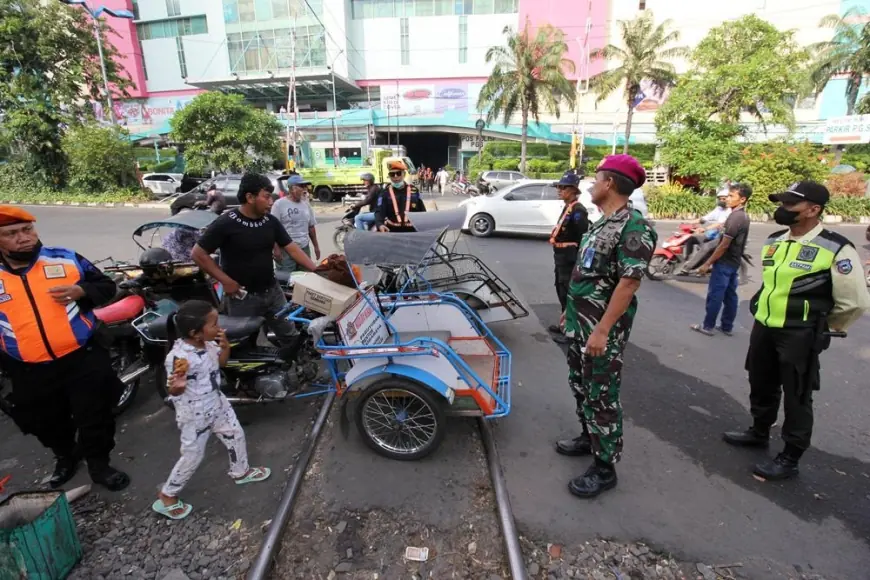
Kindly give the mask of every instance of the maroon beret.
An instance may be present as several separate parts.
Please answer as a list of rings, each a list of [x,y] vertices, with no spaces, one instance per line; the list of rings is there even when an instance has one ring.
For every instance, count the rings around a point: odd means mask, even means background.
[[[634,183],[637,188],[641,187],[646,181],[646,174],[644,169],[638,161],[632,156],[625,154],[606,156],[603,161],[598,166],[596,171],[609,171],[621,175]]]

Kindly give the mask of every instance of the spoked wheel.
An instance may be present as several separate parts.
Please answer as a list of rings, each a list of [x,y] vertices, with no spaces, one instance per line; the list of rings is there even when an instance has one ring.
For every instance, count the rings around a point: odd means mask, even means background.
[[[123,386],[119,399],[113,410],[115,415],[119,415],[129,408],[135,398],[140,385],[140,379],[136,378]],[[126,354],[119,356],[112,361],[112,366],[118,376],[122,376],[127,371],[131,370],[137,361]]]
[[[650,261],[646,272],[649,279],[659,281],[663,280],[673,274],[676,262],[663,255],[654,255]]]
[[[341,226],[334,231],[333,237],[333,241],[335,246],[340,252],[344,252],[344,242],[346,237],[349,230],[348,226]]]
[[[418,383],[400,379],[391,378],[378,381],[365,389],[356,407],[355,420],[360,434],[367,445],[379,454],[391,459],[407,461],[426,457],[437,449],[444,438],[446,427],[443,403],[438,393]]]

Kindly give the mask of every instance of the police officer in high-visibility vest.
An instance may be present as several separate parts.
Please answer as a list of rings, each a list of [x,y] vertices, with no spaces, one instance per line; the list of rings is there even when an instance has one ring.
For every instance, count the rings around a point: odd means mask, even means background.
[[[870,301],[857,252],[851,242],[843,236],[823,228],[819,219],[830,196],[826,187],[818,183],[807,181],[793,184],[787,191],[769,196],[772,201],[780,203],[774,214],[774,221],[789,228],[773,233],[762,248],[762,287],[751,300],[750,309],[755,318],[746,363],[750,386],[750,408],[754,425],[745,431],[726,432],[723,439],[731,445],[764,447],[768,445],[771,426],[776,421],[781,399],[784,399],[784,421],[782,425],[783,451],[772,460],[755,466],[753,473],[768,480],[780,480],[797,476],[799,459],[810,445],[813,423],[812,395],[820,388],[819,355],[830,343],[830,332],[843,332],[870,307]]]
[[[557,189],[559,197],[566,204],[551,234],[549,241],[553,248],[554,256],[554,271],[556,292],[561,307],[560,312],[564,314],[573,269],[576,263],[578,249],[583,236],[588,228],[588,214],[585,208],[579,200],[579,187],[580,179],[578,175],[568,172],[559,181],[553,184]],[[567,343],[568,339],[564,336],[562,326],[554,324],[549,327],[549,331],[554,335],[554,341],[561,344]]]
[[[386,186],[378,199],[375,211],[375,223],[379,232],[416,232],[409,214],[415,212],[426,212],[426,207],[417,190],[405,179],[407,167],[402,160],[393,160],[388,163],[388,172],[390,184]]]
[[[81,458],[86,459],[91,479],[113,491],[121,490],[129,484],[129,476],[109,466],[109,457],[114,445],[115,424],[112,412],[123,387],[111,365],[107,351],[95,341],[96,318],[91,310],[113,298],[116,291],[115,283],[82,256],[67,248],[42,246],[34,224],[34,216],[16,206],[0,206],[0,364],[12,382],[12,418],[23,433],[35,435],[44,446],[52,450],[56,458],[55,469],[48,482],[53,487],[60,487],[74,476]]]

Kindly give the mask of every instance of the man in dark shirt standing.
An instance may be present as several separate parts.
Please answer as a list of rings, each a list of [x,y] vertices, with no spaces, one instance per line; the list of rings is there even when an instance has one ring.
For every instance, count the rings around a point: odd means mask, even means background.
[[[266,176],[258,174],[245,174],[242,178],[238,194],[239,207],[221,215],[208,227],[194,248],[191,257],[205,272],[220,282],[228,298],[228,313],[232,316],[264,316],[267,324],[279,338],[290,338],[296,334],[295,327],[288,321],[275,319],[273,315],[286,305],[286,298],[275,277],[273,263],[273,249],[277,243],[298,265],[312,272],[316,267],[308,255],[293,242],[277,217],[270,214],[273,186]],[[222,269],[210,255],[220,249]]]
[[[553,247],[555,284],[557,295],[561,308],[561,313],[564,314],[572,272],[576,262],[579,245],[588,227],[588,214],[585,208],[578,200],[580,178],[576,174],[566,173],[559,182],[552,184],[557,188],[559,196],[565,205],[560,217],[552,231],[549,241]],[[564,335],[561,325],[554,325],[549,326],[549,330],[554,336],[553,340],[561,345],[569,341]]]
[[[706,315],[702,325],[692,325],[691,329],[712,337],[720,310],[722,310],[721,325],[719,329],[727,336],[732,335],[734,321],[736,317],[739,301],[737,293],[738,281],[738,273],[748,236],[750,222],[744,208],[753,190],[747,185],[736,183],[730,186],[727,202],[732,211],[725,222],[721,241],[711,256],[698,270],[702,274],[710,273],[710,277],[706,302]]]

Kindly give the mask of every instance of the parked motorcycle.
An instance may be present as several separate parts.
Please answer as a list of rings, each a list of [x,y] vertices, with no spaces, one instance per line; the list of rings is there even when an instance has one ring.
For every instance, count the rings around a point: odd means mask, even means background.
[[[229,360],[221,370],[221,389],[232,405],[237,405],[283,401],[297,394],[316,378],[319,372],[318,355],[309,336],[304,328],[298,327],[299,332],[291,344],[280,346],[262,346],[258,344],[258,338],[266,320],[261,317],[235,317],[220,315],[218,323],[226,332],[231,348]],[[165,314],[155,310],[147,313],[133,324],[147,345],[155,346],[165,353],[168,346],[170,314]],[[170,405],[165,367],[162,360],[156,366],[155,380],[158,393],[165,402]],[[285,317],[296,305],[288,304],[276,317]]]
[[[646,274],[649,279],[659,281],[673,279],[689,282],[707,282],[709,275],[701,275],[689,273],[680,273],[680,270],[689,258],[685,253],[686,242],[694,235],[697,225],[691,224],[680,224],[675,232],[663,242],[661,246],[655,250],[649,264]],[[738,273],[739,284],[745,283],[748,279],[748,266],[752,265],[751,257],[744,253]],[[704,251],[700,245],[695,251]]]

